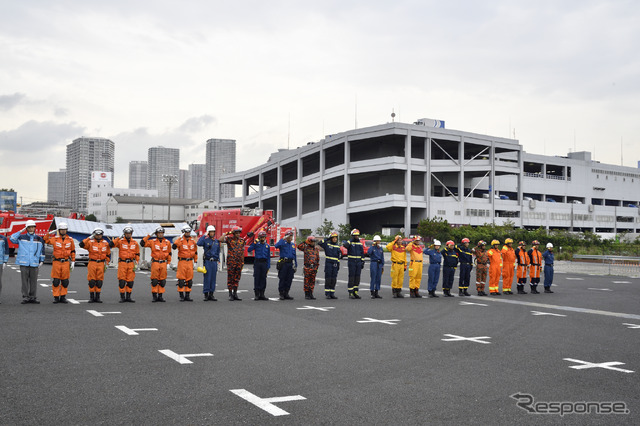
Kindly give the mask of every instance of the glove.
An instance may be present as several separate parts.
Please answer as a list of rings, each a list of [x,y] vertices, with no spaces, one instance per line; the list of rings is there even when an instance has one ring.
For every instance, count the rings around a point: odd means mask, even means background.
[[[105,273],[107,271],[108,265],[105,261],[104,269]]]
[[[171,266],[171,264],[167,262],[167,270],[169,270]]]
[[[75,262],[73,260],[70,265],[70,270],[73,270],[75,266]]]
[[[249,232],[245,235],[250,238],[254,236],[254,232]]]

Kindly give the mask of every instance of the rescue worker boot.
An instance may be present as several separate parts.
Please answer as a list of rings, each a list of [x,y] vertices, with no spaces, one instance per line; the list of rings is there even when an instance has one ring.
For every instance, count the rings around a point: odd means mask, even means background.
[[[88,303],[95,303],[95,294],[94,292],[90,292],[90,301],[89,299]]]
[[[233,296],[234,300],[239,301],[243,300],[242,299],[238,297],[237,293],[237,289],[234,289],[233,292]]]
[[[349,299],[355,299],[355,298],[353,290],[350,290],[348,291],[349,295]]]
[[[233,290],[229,289],[229,301],[234,301],[235,299],[233,294]]]
[[[259,290],[258,293],[258,299],[256,299],[261,301],[265,300],[268,300],[268,298],[264,296],[265,290]]]
[[[179,292],[180,301],[182,302],[186,299],[185,298],[184,292]]]
[[[359,293],[358,289],[354,289],[353,293],[354,297],[354,299],[361,299],[360,295],[359,297]]]
[[[544,293],[554,293],[551,289],[550,287],[544,287]]]
[[[287,290],[285,291],[284,292],[284,300],[294,300],[294,298],[289,295],[289,291]]]
[[[152,293],[152,297],[153,299],[152,301],[153,303],[158,302],[158,294],[156,293]]]
[[[163,297],[163,293],[158,293],[157,298],[157,302],[166,302],[166,301]]]
[[[331,294],[330,292],[326,292],[325,290],[325,298],[328,299],[332,299]]]
[[[254,301],[260,300],[259,299],[259,292],[258,290],[254,290]]]
[[[410,290],[410,298],[414,298],[416,297],[414,291],[414,289],[412,288],[408,289]]]
[[[66,295],[62,295],[61,297],[60,295],[60,303],[67,304],[69,303],[67,299],[66,300]]]
[[[330,295],[330,299],[338,299],[336,295],[335,296],[335,292],[331,292]]]
[[[284,295],[284,291],[279,291],[279,300],[285,300]]]
[[[192,302],[194,300],[190,298],[190,292],[185,292],[184,301]]]
[[[207,301],[211,300],[209,298],[210,293],[209,292],[205,292],[207,293],[204,293],[203,301]]]
[[[397,291],[397,298],[403,298],[405,297],[403,293],[402,292],[402,288],[398,288]]]
[[[428,291],[428,294],[430,298],[436,298],[440,297],[435,293],[435,290],[432,290]]]
[[[375,296],[375,291],[372,290],[371,293],[371,298],[373,299],[377,298]]]
[[[311,289],[309,292],[309,299],[312,300],[316,300],[316,299],[313,294],[313,292]]]
[[[420,298],[424,297],[419,293],[419,288],[415,288],[414,290],[414,294],[415,298]]]
[[[126,301],[125,298],[125,293],[120,293],[120,299],[119,303],[124,303]]]
[[[100,292],[96,292],[95,295],[95,303],[103,303],[100,299],[101,292],[100,294]]]
[[[379,295],[379,290],[375,290],[375,298],[380,299],[382,299],[382,296]]]
[[[450,289],[443,289],[444,295],[446,297],[456,297],[450,293]]]
[[[217,297],[216,299],[213,292],[209,292],[208,300],[213,301],[217,301]]]
[[[303,292],[305,293],[305,300],[310,300],[310,296],[309,294],[310,292],[308,291]]]
[[[521,294],[529,294],[524,290],[525,286],[524,283],[522,286],[521,284]]]
[[[463,296],[463,289],[461,288],[459,288],[459,296]]]
[[[131,298],[131,293],[127,292],[129,293],[126,293],[126,296],[125,301],[131,303],[135,303],[135,300]]]
[[[60,303],[60,297],[58,296],[54,296],[54,300],[53,303],[56,304]]]
[[[530,286],[531,288],[531,294],[539,294],[539,293],[536,288],[538,286],[536,285],[532,285]]]
[[[468,289],[465,288],[463,292],[463,295],[466,296],[472,296],[468,293]]]

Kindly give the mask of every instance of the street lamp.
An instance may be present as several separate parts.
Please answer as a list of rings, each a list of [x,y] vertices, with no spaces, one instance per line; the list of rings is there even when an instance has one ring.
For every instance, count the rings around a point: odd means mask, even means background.
[[[163,174],[162,177],[162,181],[166,183],[167,183],[169,189],[168,204],[168,222],[170,222],[170,218],[171,198],[171,189],[173,185],[173,184],[178,182],[178,177],[175,175],[171,175]]]

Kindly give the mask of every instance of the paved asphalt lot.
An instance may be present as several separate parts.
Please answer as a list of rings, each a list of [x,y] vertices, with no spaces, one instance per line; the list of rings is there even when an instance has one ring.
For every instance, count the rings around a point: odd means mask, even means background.
[[[194,287],[195,302],[180,303],[171,280],[166,304],[151,303],[149,276],[139,272],[134,289],[135,304],[119,304],[115,269],[108,270],[102,304],[87,304],[86,268],[76,267],[69,287],[77,304],[53,305],[50,293],[49,264],[40,269],[39,305],[20,305],[19,271],[11,264],[4,271],[0,310],[0,424],[535,424],[640,424],[640,281],[631,278],[557,274],[553,294],[425,299],[392,299],[387,270],[382,300],[370,300],[365,286],[362,300],[348,300],[346,289],[346,265],[340,270],[337,300],[324,300],[321,278],[314,302],[303,300],[301,271],[297,272],[292,292],[295,301],[252,301],[252,292],[241,292],[242,302],[227,301],[224,272],[218,273],[218,302],[202,302],[201,287]],[[624,402],[630,414],[531,414],[516,405],[515,393],[529,394],[538,402]],[[239,289],[252,290],[251,264],[246,266]],[[277,278],[269,277],[267,296],[277,297]],[[175,352],[174,359],[159,351]],[[195,283],[202,283],[202,276],[197,273]]]

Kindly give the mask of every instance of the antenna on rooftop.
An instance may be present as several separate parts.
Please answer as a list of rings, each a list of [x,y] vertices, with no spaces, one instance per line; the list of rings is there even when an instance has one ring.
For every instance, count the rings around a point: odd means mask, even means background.
[[[395,117],[396,115],[393,108],[392,107],[391,119],[392,117],[392,122],[396,121],[395,120]]]

